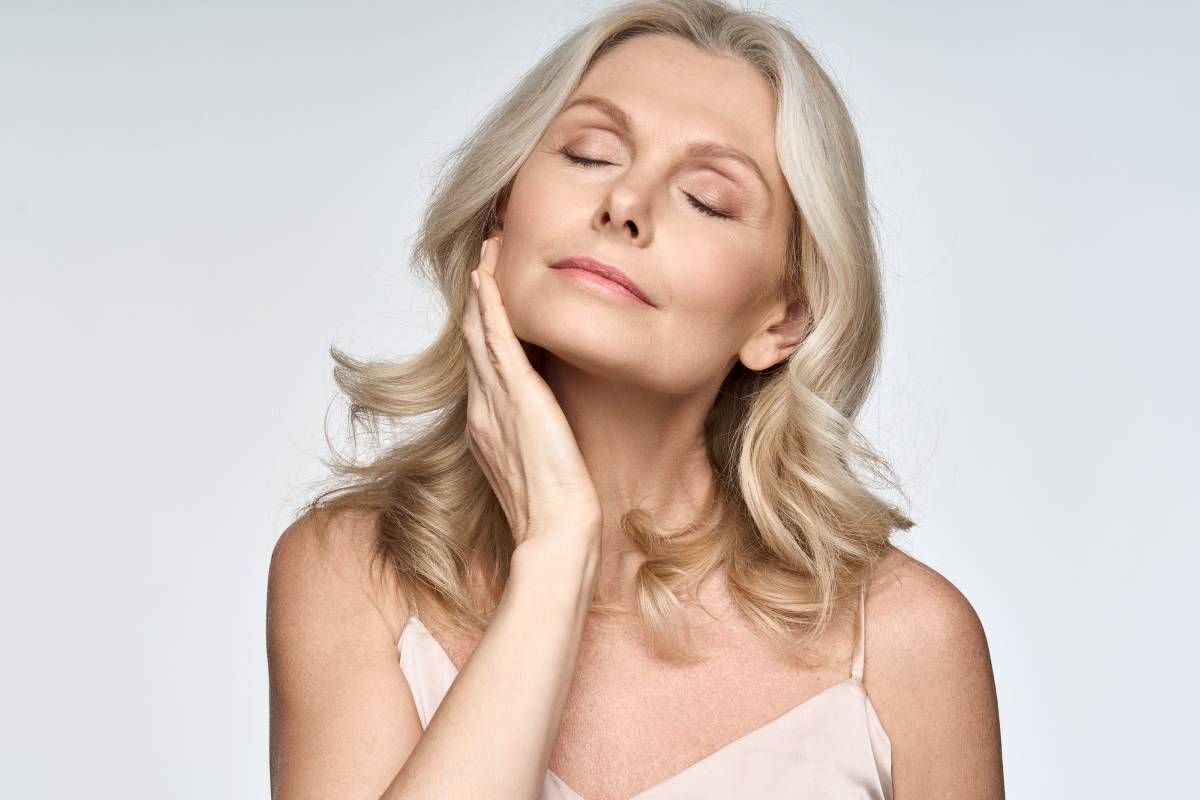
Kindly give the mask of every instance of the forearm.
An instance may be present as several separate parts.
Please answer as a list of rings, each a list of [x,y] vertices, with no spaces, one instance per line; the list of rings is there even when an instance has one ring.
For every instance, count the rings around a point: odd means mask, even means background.
[[[511,564],[509,582],[486,631],[433,716],[428,727],[381,800],[457,797],[488,798],[538,798],[575,669],[581,636],[598,570],[598,550],[554,535],[533,537],[518,547]]]

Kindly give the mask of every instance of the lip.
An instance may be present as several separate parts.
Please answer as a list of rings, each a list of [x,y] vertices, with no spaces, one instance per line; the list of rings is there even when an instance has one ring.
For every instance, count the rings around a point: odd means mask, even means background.
[[[642,302],[652,307],[656,307],[635,282],[625,273],[615,266],[584,256],[575,256],[563,259],[551,265],[552,269],[578,269],[596,274],[622,287]]]

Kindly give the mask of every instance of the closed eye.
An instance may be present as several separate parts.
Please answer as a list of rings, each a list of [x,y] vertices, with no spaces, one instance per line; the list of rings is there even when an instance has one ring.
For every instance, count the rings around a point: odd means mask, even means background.
[[[558,150],[567,160],[576,165],[586,167],[594,167],[612,165],[611,162],[600,160],[584,158],[576,155],[565,148]],[[690,204],[703,214],[716,218],[727,219],[732,219],[732,215],[728,213],[708,207],[699,201],[691,194],[684,192]]]

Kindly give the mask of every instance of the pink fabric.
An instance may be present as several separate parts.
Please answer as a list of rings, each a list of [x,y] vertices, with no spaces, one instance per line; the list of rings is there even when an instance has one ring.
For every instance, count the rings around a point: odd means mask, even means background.
[[[850,677],[830,687],[672,776],[634,796],[631,800],[725,800],[732,797],[777,798],[861,798],[875,800],[891,800],[891,743],[862,684],[865,630],[865,584],[859,611],[858,632]],[[427,725],[457,674],[454,664],[417,616],[411,616],[397,643],[401,668],[410,685],[423,729]],[[542,800],[586,800],[549,769],[543,787]]]

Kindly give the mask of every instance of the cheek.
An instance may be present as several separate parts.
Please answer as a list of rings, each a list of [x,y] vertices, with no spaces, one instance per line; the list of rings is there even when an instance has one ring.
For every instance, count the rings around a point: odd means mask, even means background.
[[[760,302],[766,281],[766,270],[738,249],[727,253],[714,253],[715,247],[708,247],[704,255],[681,262],[685,267],[677,280],[676,301],[675,305],[678,310],[692,314],[706,314],[715,319],[731,319],[743,316]]]
[[[504,219],[506,232],[524,236],[545,236],[545,232],[554,230],[554,225],[561,225],[573,215],[564,212],[579,205],[580,199],[572,195],[570,183],[555,176],[545,158],[539,157],[527,162],[516,175],[506,206]]]
[[[507,226],[504,240],[495,271],[495,279],[508,322],[517,338],[528,341],[534,334],[539,320],[540,305],[538,299],[542,292],[540,281],[544,279],[541,273],[548,268],[540,254],[536,239],[532,239],[516,230],[508,233]]]
[[[770,279],[766,267],[739,253],[727,254],[715,260],[710,250],[708,257],[680,263],[689,269],[679,271],[673,282],[672,303],[666,318],[672,330],[671,341],[687,339],[692,343],[694,357],[711,361],[730,357],[739,351],[761,320],[760,311]]]

